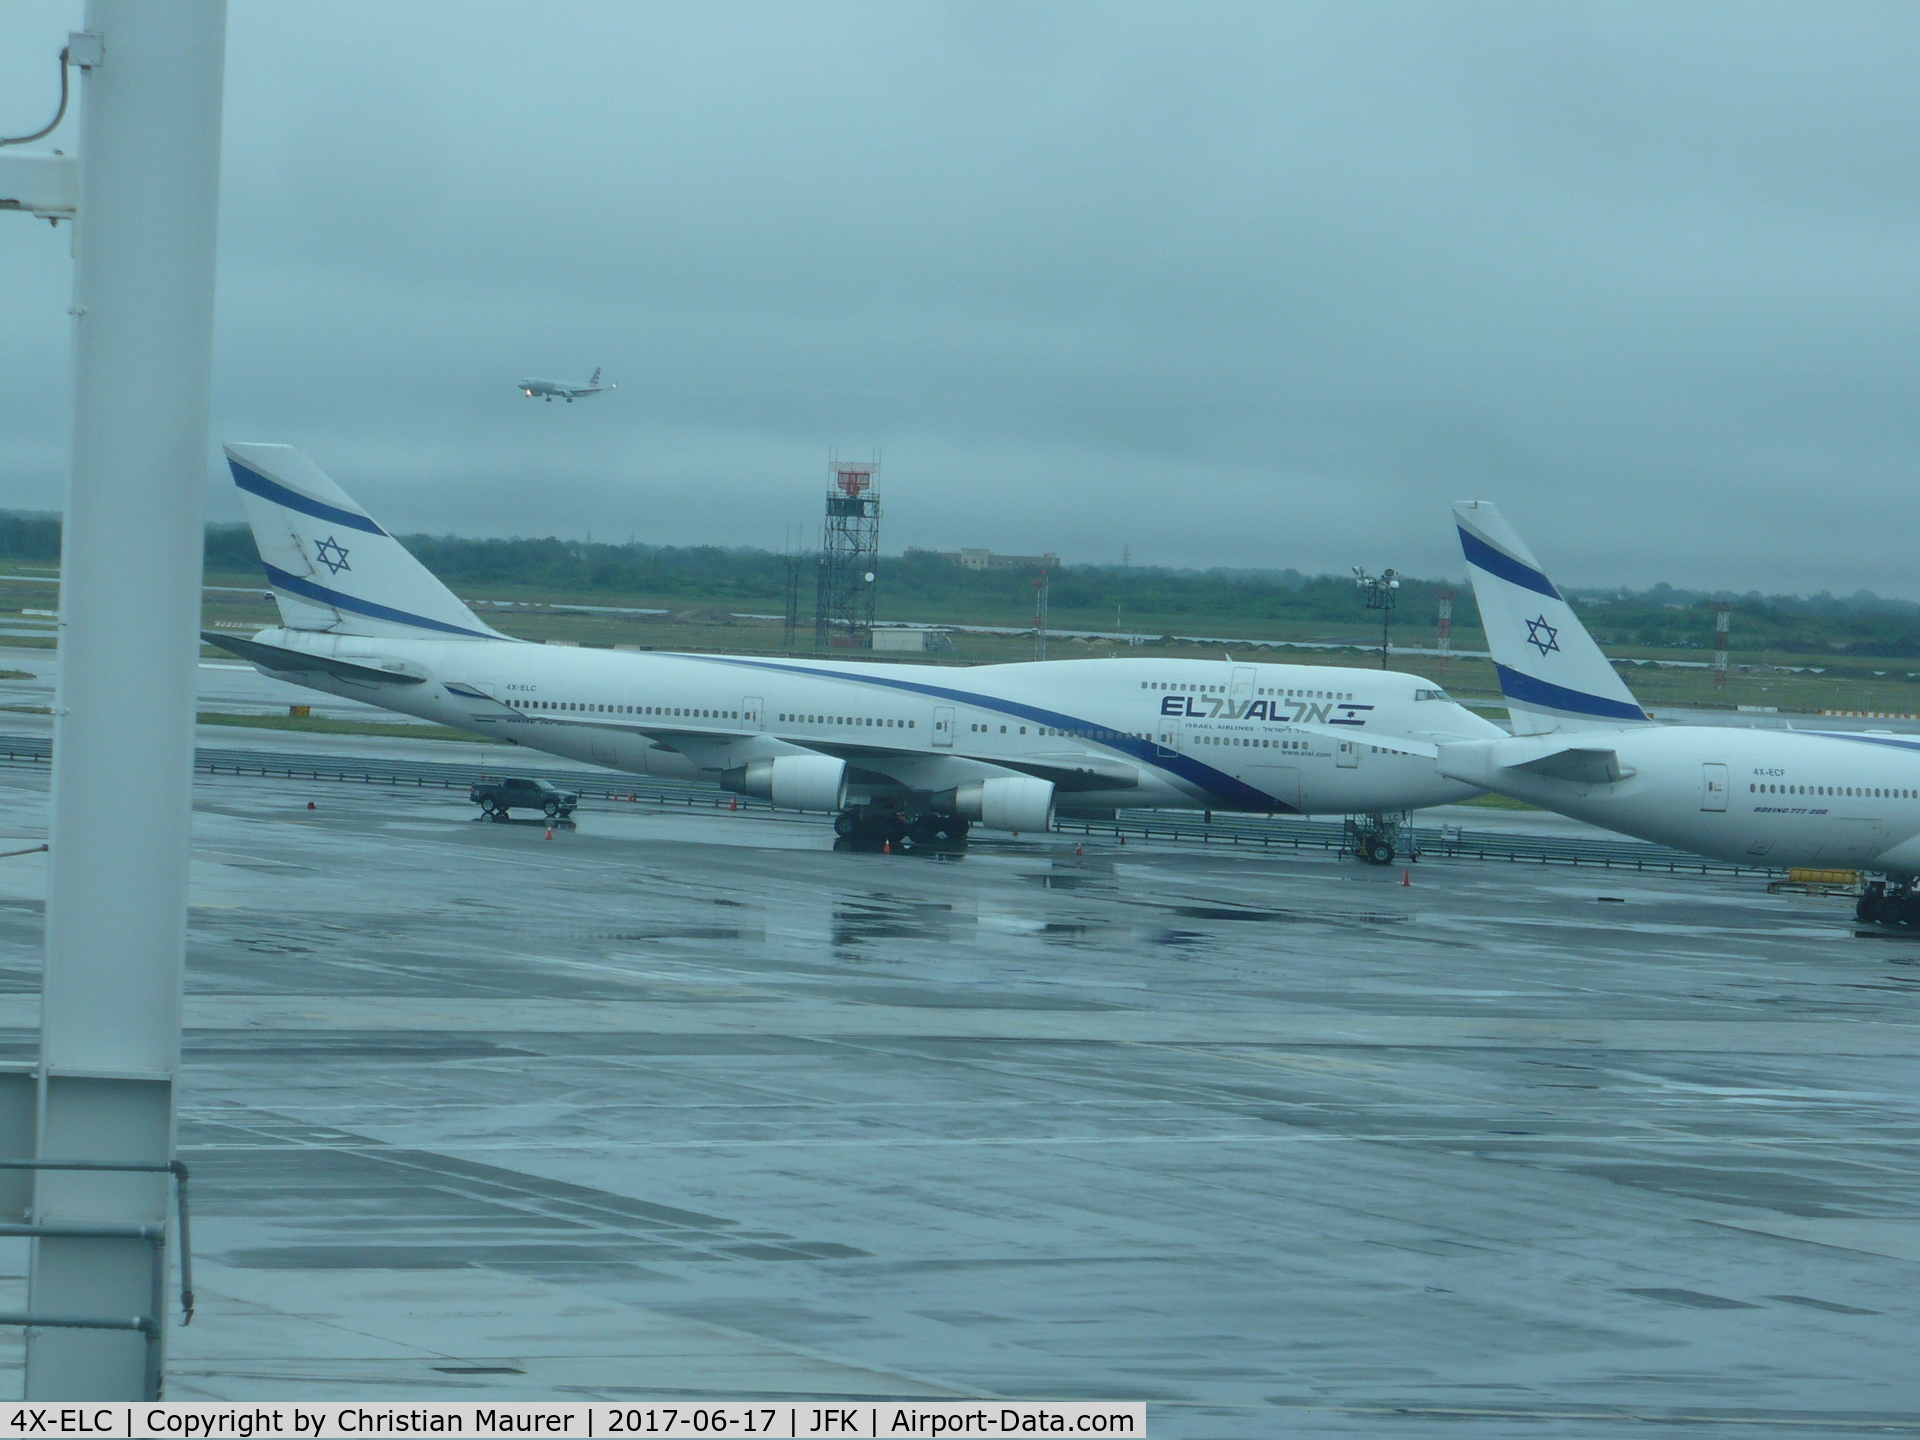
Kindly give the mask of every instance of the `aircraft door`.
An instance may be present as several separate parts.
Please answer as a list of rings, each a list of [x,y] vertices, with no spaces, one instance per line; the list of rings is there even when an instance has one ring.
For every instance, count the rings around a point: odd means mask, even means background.
[[[1233,703],[1233,710],[1244,713],[1245,704],[1250,701],[1254,693],[1256,672],[1253,667],[1236,666],[1232,672],[1229,698]]]
[[[954,745],[955,709],[949,706],[935,706],[933,713],[933,723],[932,744],[937,747],[950,748]]]
[[[1158,718],[1159,729],[1156,733],[1156,754],[1161,757],[1171,757],[1178,754],[1181,741],[1181,729],[1180,722],[1176,717],[1162,716]]]
[[[1338,768],[1358,768],[1360,760],[1360,749],[1358,741],[1337,741],[1336,762]]]
[[[747,696],[741,700],[741,727],[749,731],[758,731],[764,729],[764,715],[765,703],[763,697]]]
[[[1729,773],[1727,764],[1707,763],[1702,766],[1702,796],[1700,809],[1704,812],[1724,812],[1728,809]]]

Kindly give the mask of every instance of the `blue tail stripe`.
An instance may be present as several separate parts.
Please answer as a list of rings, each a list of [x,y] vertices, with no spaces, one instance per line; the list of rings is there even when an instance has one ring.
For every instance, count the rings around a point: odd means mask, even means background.
[[[286,508],[345,527],[384,537],[388,533],[366,516],[325,504],[277,483],[231,457],[229,463],[236,484],[240,488]]]
[[[1503,694],[1510,701],[1579,715],[1630,721],[1647,721],[1652,718],[1635,703],[1619,701],[1556,685],[1495,662]]]
[[[289,573],[263,561],[263,567],[271,585],[315,603],[406,626],[470,638],[497,639],[504,637],[443,622],[362,600]]]
[[[1496,577],[1553,599],[1563,599],[1547,576],[1502,551],[1496,549],[1464,528],[1459,528],[1459,534],[1465,556],[1470,564]]]

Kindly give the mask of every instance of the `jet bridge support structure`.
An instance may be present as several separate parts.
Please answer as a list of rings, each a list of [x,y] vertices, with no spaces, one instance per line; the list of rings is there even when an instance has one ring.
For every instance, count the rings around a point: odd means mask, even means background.
[[[75,418],[64,532],[40,1055],[33,1083],[0,1097],[20,1101],[34,1138],[30,1227],[33,1235],[25,1390],[28,1400],[138,1400],[158,1390],[164,1313],[155,1301],[156,1252],[169,1217],[185,932],[225,29],[225,0],[87,0],[86,30],[69,40],[69,59],[83,70],[74,294]],[[142,1317],[148,1329],[87,1326],[86,1317]]]

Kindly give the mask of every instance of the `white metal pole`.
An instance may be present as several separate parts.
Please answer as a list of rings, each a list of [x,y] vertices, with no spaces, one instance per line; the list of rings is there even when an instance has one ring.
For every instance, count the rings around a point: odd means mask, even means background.
[[[75,284],[76,425],[65,515],[41,1046],[39,1158],[162,1161],[172,1158],[185,929],[225,26],[225,0],[88,0],[84,72]],[[29,1306],[35,1314],[138,1316],[151,1310],[151,1250],[144,1241],[60,1238],[36,1241]],[[143,1336],[125,1332],[49,1328],[29,1333],[26,1386],[29,1400],[140,1399],[146,1386]],[[36,1220],[148,1225],[167,1217],[165,1176],[43,1172],[36,1183]]]

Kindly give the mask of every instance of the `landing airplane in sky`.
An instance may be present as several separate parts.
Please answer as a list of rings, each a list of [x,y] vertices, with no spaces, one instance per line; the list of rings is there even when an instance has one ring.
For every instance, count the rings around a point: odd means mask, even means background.
[[[528,398],[543,398],[550,403],[556,397],[571,403],[574,399],[592,396],[618,387],[611,383],[603,385],[601,381],[602,367],[596,367],[590,380],[583,385],[537,378],[527,378],[517,381],[517,386]]]
[[[1920,923],[1914,880],[1920,873],[1920,739],[1880,733],[1815,732],[1657,724],[1646,714],[1522,540],[1494,505],[1478,502],[1458,504],[1453,513],[1513,726],[1511,738],[1420,743],[1407,736],[1408,747],[1433,756],[1441,774],[1631,835],[1714,857],[1756,865],[1864,869],[1888,876],[1861,901],[1860,919]]]
[[[246,639],[209,632],[204,637],[278,678],[559,756],[639,774],[699,779],[791,809],[833,812],[841,835],[916,843],[963,839],[971,822],[1013,832],[1046,831],[1057,814],[1109,816],[1116,807],[1291,813],[1381,814],[1471,798],[1477,787],[1440,777],[1432,758],[1391,740],[1371,743],[1380,726],[1435,743],[1502,733],[1417,676],[1350,668],[1160,659],[1094,659],[952,668],[752,656],[642,653],[544,646],[494,632],[306,457],[287,445],[233,444],[225,447],[283,623]],[[1298,728],[1299,721],[1322,722],[1325,735]]]

